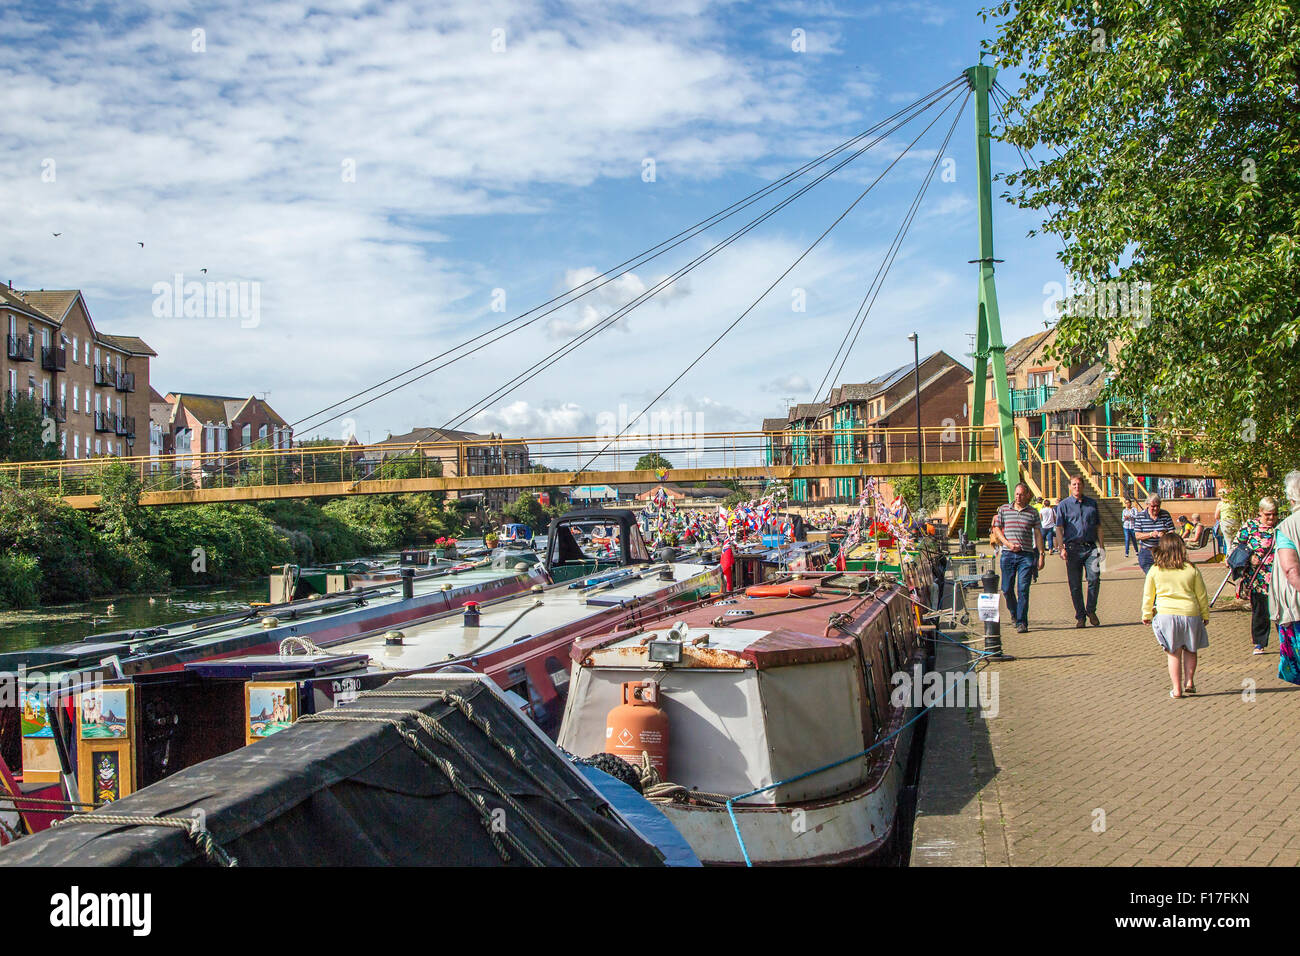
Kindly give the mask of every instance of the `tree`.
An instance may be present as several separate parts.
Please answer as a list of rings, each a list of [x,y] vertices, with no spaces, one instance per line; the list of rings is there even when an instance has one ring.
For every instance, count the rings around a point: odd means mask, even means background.
[[[668,470],[673,467],[671,462],[657,452],[643,455],[638,459],[633,470]]]
[[[1154,414],[1165,430],[1190,429],[1202,437],[1176,448],[1216,465],[1239,502],[1279,489],[1281,473],[1300,464],[1300,433],[1294,396],[1300,392],[1300,260],[1300,23],[1294,7],[1274,0],[1241,0],[1232,4],[1195,0],[1172,7],[1132,0],[1091,4],[1054,0],[1007,0],[983,13],[1006,18],[991,48],[1001,67],[1019,66],[1023,87],[1008,96],[1006,139],[1023,149],[1046,145],[1042,166],[1004,177],[1018,205],[1047,212],[1042,227],[1066,242],[1059,257],[1070,275],[1087,283],[1111,283],[1100,296],[1077,298],[1058,323],[1057,354],[1072,362],[1105,355],[1112,340],[1119,350],[1109,361],[1108,396]]]
[[[7,392],[0,406],[0,461],[14,462],[50,460],[59,458],[59,437],[56,424],[51,420],[47,422],[39,400]]]
[[[925,475],[923,483],[924,493],[925,512],[932,513],[947,500],[959,478],[952,475]],[[917,503],[917,479],[912,476],[892,476],[890,482],[896,494],[901,495],[911,510],[915,510]]]

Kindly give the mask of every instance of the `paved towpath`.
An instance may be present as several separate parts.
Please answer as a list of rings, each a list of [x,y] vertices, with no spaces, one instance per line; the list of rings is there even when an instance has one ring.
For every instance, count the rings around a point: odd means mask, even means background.
[[[1265,656],[1251,655],[1249,609],[1233,602],[1230,584],[1212,612],[1209,647],[1200,653],[1196,696],[1171,700],[1164,653],[1139,618],[1143,576],[1137,565],[1112,546],[1100,592],[1099,626],[1076,630],[1063,561],[1053,556],[1032,591],[1029,634],[1004,627],[1004,647],[1017,660],[988,665],[997,671],[997,716],[982,720],[976,711],[948,707],[932,712],[921,782],[911,865],[1300,865],[1300,813],[1293,810],[1300,771],[1300,688],[1278,680],[1276,630]],[[950,646],[942,649],[937,668],[958,671],[965,655]],[[1202,564],[1201,569],[1211,596],[1224,575],[1223,564]]]

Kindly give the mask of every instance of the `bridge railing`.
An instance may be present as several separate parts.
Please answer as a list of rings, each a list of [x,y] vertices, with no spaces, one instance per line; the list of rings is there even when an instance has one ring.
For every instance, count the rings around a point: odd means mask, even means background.
[[[144,491],[178,491],[245,486],[252,488],[294,484],[346,484],[351,486],[391,479],[509,475],[540,471],[556,471],[556,484],[567,484],[580,467],[586,472],[631,472],[643,456],[656,454],[671,463],[662,480],[671,481],[673,469],[710,469],[722,480],[731,468],[774,468],[786,465],[865,465],[917,461],[918,448],[923,462],[963,462],[973,441],[981,459],[997,458],[997,428],[922,427],[919,444],[916,428],[827,428],[778,433],[747,431],[644,435],[630,434],[613,441],[605,435],[402,443],[300,445],[287,449],[259,448],[149,456],[110,457],[0,464],[0,480],[25,488],[40,488],[65,496],[100,494],[111,469],[130,469],[139,479]]]

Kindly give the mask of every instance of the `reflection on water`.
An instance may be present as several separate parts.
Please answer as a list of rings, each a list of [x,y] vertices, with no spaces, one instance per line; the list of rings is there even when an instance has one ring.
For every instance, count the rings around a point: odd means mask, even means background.
[[[224,588],[175,590],[168,595],[133,595],[32,610],[0,612],[0,652],[21,650],[76,641],[95,633],[156,626],[237,609],[251,601],[266,601],[269,585],[258,582]]]

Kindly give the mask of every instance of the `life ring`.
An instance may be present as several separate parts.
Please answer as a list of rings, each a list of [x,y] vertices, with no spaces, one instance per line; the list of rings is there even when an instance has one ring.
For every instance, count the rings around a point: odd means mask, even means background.
[[[747,587],[745,594],[750,597],[770,598],[793,597],[812,597],[816,590],[816,585],[808,583],[783,583]]]

